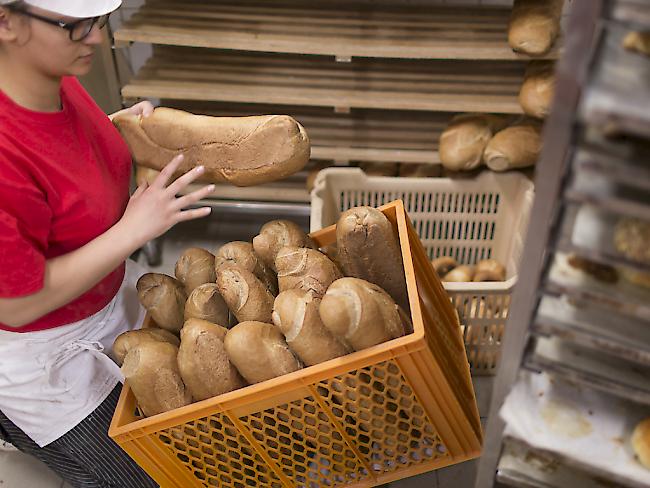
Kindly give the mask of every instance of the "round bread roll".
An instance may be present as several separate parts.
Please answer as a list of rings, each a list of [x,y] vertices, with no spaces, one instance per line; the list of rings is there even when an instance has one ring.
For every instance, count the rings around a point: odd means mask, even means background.
[[[497,133],[488,143],[485,149],[484,156],[485,162],[489,168],[495,171],[504,171],[509,169],[526,167],[535,165],[541,151],[542,142],[541,137],[541,125],[533,121],[526,121],[509,127]]]
[[[185,307],[184,317],[185,321],[193,318],[205,320],[220,325],[228,325],[229,316],[229,309],[221,295],[217,286],[215,283],[206,283],[195,288],[188,298]]]
[[[646,31],[642,32],[638,31],[632,31],[627,34],[623,40],[623,47],[628,50],[642,54],[650,57],[650,31]]]
[[[411,330],[411,323],[404,323],[406,315],[400,312],[399,307],[387,293],[377,285],[358,278],[345,277],[334,282],[328,289],[319,306],[319,312],[323,323],[332,334],[351,346],[355,350],[361,350],[404,335]]]
[[[122,364],[127,353],[133,348],[145,342],[168,342],[178,347],[180,344],[178,337],[166,330],[155,327],[150,327],[145,329],[131,330],[120,334],[115,340],[112,349],[112,355],[118,365]]]
[[[318,309],[321,302],[308,291],[297,289],[291,289],[280,293],[276,298],[274,303],[273,322],[281,330],[290,348],[307,367],[350,353],[351,349],[334,337],[324,325],[320,317]]]
[[[217,287],[230,310],[240,322],[249,321],[255,321],[271,323],[274,297],[259,279],[252,273],[242,268],[225,266],[217,269]]]
[[[631,440],[632,446],[636,456],[642,465],[650,470],[650,417],[638,423],[633,432]]]
[[[462,265],[453,269],[445,275],[442,279],[443,282],[469,282],[473,281],[474,273],[474,269],[472,266]]]
[[[183,283],[189,295],[194,289],[203,284],[208,283],[214,283],[216,278],[214,268],[215,256],[207,250],[193,247],[185,250],[178,260],[175,266],[175,275],[178,280]]]
[[[522,86],[519,93],[519,102],[526,114],[530,116],[542,119],[548,115],[555,90],[555,81],[554,64],[550,62],[533,61],[528,65]]]
[[[468,171],[477,167],[481,164],[485,148],[495,132],[506,126],[507,118],[484,114],[462,114],[454,117],[446,129],[442,132],[439,142],[439,154],[442,166],[446,169],[453,171]]]
[[[145,342],[131,349],[125,357],[121,370],[124,375],[136,398],[138,404],[145,416],[152,416],[190,404],[192,399],[182,380],[178,367],[177,361],[178,347],[167,342]]]
[[[184,318],[184,310],[187,297],[184,285],[179,281],[167,275],[156,273],[148,273],[141,276],[136,284],[139,300],[142,305],[150,314],[155,323],[161,328],[165,329],[174,333],[178,333],[183,326]]]
[[[269,267],[275,271],[275,259],[280,249],[286,246],[316,248],[312,240],[298,225],[293,222],[285,220],[273,220],[263,225],[259,234],[253,238],[253,248],[258,257]]]
[[[279,288],[281,292],[291,289],[298,288],[312,293],[318,298],[322,297],[330,284],[343,276],[338,268],[325,254],[313,249],[293,247],[284,247],[278,252],[275,263],[278,274]]]
[[[277,277],[271,268],[265,265],[263,261],[255,254],[252,243],[240,241],[234,241],[223,245],[218,251],[215,256],[215,263],[216,269],[226,266],[234,266],[242,268],[254,274],[269,290],[275,296],[278,292]]]
[[[629,259],[638,262],[646,264],[650,264],[650,222],[634,218],[623,218],[617,222],[614,232],[614,243],[616,250]]]
[[[181,376],[194,401],[198,401],[213,397],[245,386],[245,382],[228,358],[224,345],[227,329],[214,323],[198,319],[188,319],[181,330],[181,341],[178,353],[178,365]]]
[[[506,277],[506,268],[500,263],[493,259],[486,259],[478,262],[476,266],[473,281],[477,282],[496,281],[504,281]]]
[[[364,172],[368,176],[394,177],[398,175],[399,167],[399,163],[388,163],[378,162],[372,163],[366,162],[368,163],[361,163],[360,167]]]
[[[228,331],[224,343],[228,356],[239,372],[249,384],[253,384],[290,373],[303,367],[291,351],[279,329],[272,324],[253,321],[243,321]]]
[[[560,18],[562,10],[563,0],[515,0],[511,13],[508,29],[508,43],[514,51],[532,55],[544,55],[551,49],[560,31]]]
[[[447,256],[442,256],[431,261],[432,265],[434,268],[438,276],[442,278],[452,270],[460,265],[454,258]]]

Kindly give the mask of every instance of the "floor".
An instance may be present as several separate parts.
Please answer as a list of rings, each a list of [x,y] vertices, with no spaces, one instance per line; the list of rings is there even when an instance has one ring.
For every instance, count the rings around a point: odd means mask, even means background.
[[[143,252],[135,258],[153,271],[166,273],[172,275],[175,262],[184,249],[194,246],[214,251],[222,244],[234,240],[251,240],[264,222],[277,218],[285,218],[276,214],[267,216],[251,215],[240,213],[226,214],[219,211],[207,219],[179,224],[160,241],[162,259],[159,265],[149,266]],[[63,481],[45,465],[37,460],[0,444],[0,488],[73,488]],[[476,460],[464,463],[392,483],[390,488],[472,488],[476,467]],[[483,425],[487,419],[493,377],[474,377],[474,384]],[[308,230],[308,218],[293,219]]]

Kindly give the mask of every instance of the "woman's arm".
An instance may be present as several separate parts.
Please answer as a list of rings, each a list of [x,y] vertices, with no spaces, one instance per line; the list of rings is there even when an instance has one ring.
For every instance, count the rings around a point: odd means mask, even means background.
[[[46,264],[43,289],[25,297],[0,299],[0,322],[14,328],[21,327],[70,302],[87,291],[128,258],[130,254],[150,240],[159,236],[179,222],[206,216],[210,213],[210,207],[181,211],[186,207],[205,197],[214,189],[211,184],[188,195],[176,198],[176,194],[203,173],[203,167],[196,168],[167,186],[169,180],[182,161],[182,156],[177,156],[163,169],[151,186],[141,185],[132,196],[122,218],[107,231],[73,252],[48,260]]]

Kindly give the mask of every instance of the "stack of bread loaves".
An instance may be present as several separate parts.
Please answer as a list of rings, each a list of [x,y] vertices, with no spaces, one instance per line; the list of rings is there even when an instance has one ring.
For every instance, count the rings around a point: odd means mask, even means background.
[[[124,333],[117,338],[114,346],[115,356],[145,415],[150,416],[273,378],[402,336],[412,331],[401,251],[391,224],[381,211],[367,207],[358,207],[343,213],[337,225],[336,245],[328,248],[329,255],[321,252],[300,227],[290,221],[276,220],[266,223],[252,242],[229,242],[214,253],[198,248],[187,249],[176,262],[175,277],[154,273],[144,274],[137,283],[139,299],[155,323],[155,327]]]

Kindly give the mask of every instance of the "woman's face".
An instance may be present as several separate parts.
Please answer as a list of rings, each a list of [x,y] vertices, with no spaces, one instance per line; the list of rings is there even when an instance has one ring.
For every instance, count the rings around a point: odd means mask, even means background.
[[[72,41],[69,36],[69,31],[60,27],[23,15],[19,12],[9,11],[9,23],[14,37],[10,47],[6,46],[17,56],[13,56],[13,62],[28,63],[30,68],[34,69],[48,77],[75,76],[80,76],[89,72],[96,46],[101,43],[102,37],[99,28],[95,25],[89,35],[81,41]],[[71,18],[33,7],[27,6],[29,12],[58,21],[71,22],[78,19]]]

